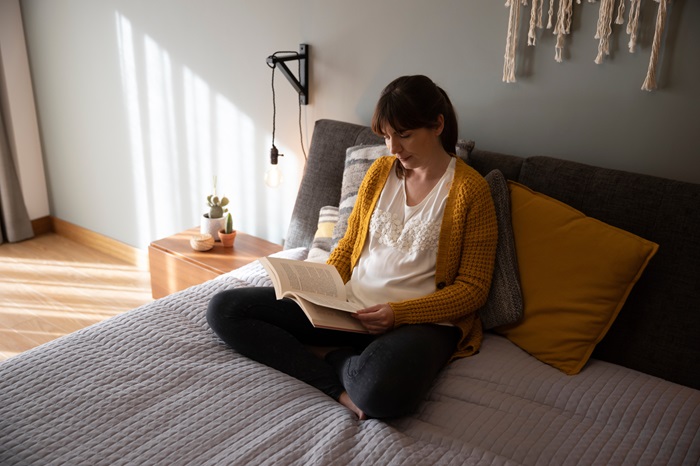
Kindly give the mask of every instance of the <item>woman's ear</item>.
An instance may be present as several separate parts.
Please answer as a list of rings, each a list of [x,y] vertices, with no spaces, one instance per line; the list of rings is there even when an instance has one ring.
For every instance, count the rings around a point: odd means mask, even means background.
[[[439,114],[437,119],[437,123],[435,127],[434,128],[436,136],[440,136],[444,129],[445,121],[443,114]]]

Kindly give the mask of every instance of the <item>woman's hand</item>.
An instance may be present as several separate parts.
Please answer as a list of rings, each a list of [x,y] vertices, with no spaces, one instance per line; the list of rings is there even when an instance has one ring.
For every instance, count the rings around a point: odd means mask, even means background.
[[[368,330],[370,334],[382,334],[393,328],[394,324],[394,313],[390,305],[385,303],[376,305],[357,311],[357,313],[352,315],[360,321],[364,327]]]

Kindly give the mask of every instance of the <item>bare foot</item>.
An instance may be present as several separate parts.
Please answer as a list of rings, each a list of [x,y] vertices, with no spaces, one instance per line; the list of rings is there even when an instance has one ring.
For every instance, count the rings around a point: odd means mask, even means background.
[[[347,392],[343,392],[340,396],[338,400],[340,403],[349,409],[357,415],[359,420],[366,420],[367,418],[366,414],[356,406],[349,396]]]

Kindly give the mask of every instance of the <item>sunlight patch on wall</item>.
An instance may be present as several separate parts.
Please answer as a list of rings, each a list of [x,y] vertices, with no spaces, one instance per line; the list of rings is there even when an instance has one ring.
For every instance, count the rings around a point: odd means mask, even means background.
[[[254,121],[225,96],[213,89],[205,78],[160,45],[152,36],[138,31],[129,19],[117,12],[116,19],[125,107],[128,121],[130,156],[133,173],[133,184],[139,247],[145,247],[152,241],[198,225],[202,214],[206,211],[206,197],[213,191],[213,177],[217,174],[217,195],[227,195],[231,202],[229,208],[234,218],[234,228],[277,241],[281,240],[287,221],[283,213],[290,208],[297,186],[288,186],[280,192],[268,193],[262,185],[262,173],[266,159],[261,152],[259,160],[254,158],[257,139],[269,140],[270,136],[258,132]]]
[[[144,39],[147,116],[148,137],[142,143],[148,145],[146,152],[150,155],[149,160],[143,160],[148,176],[148,187],[151,204],[149,229],[156,232],[161,225],[171,228],[176,224],[181,210],[182,196],[172,194],[177,185],[172,182],[179,180],[179,163],[176,163],[178,152],[176,138],[175,106],[173,100],[173,88],[172,67],[169,54],[158,45],[153,39],[146,35]]]
[[[136,219],[138,227],[137,240],[139,245],[143,244],[148,241],[150,233],[149,228],[150,209],[151,203],[148,198],[147,191],[147,181],[144,163],[145,156],[142,142],[144,137],[142,133],[141,114],[139,107],[140,98],[137,80],[135,49],[133,42],[133,34],[131,23],[121,15],[117,13],[117,32],[122,79],[130,140],[130,153],[132,161],[133,179],[133,187],[135,198],[144,200],[143,204],[135,209]]]
[[[259,183],[255,165],[249,158],[254,151],[254,141],[255,127],[253,121],[246,115],[237,110],[231,102],[217,94],[215,101],[215,115],[220,128],[227,128],[217,132],[215,148],[217,159],[223,161],[219,169],[221,173],[229,174],[222,180],[225,194],[234,202],[230,208],[234,221],[234,229],[244,225],[251,231],[255,231],[261,226],[256,223],[258,218],[255,214],[257,207],[257,201],[253,195]],[[250,207],[236,210],[235,205],[244,205]]]
[[[193,223],[204,211],[204,201],[207,195],[212,193],[213,185],[213,178],[217,170],[213,163],[211,140],[209,134],[213,125],[210,106],[211,98],[208,84],[188,68],[184,67],[183,74],[184,109],[182,114],[185,120],[184,131],[185,137],[186,157],[180,162],[186,164],[187,181],[183,186],[202,188],[190,190],[199,197],[191,206],[190,214],[193,218]],[[217,183],[219,196],[222,192],[222,186]]]

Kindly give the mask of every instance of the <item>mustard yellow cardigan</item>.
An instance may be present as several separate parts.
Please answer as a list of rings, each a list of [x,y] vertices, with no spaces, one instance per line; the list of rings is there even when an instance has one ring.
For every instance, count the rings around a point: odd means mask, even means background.
[[[459,158],[456,164],[454,178],[445,207],[438,247],[435,276],[436,291],[424,297],[389,303],[395,314],[395,327],[406,324],[451,322],[461,330],[461,337],[452,359],[473,355],[481,345],[483,334],[481,322],[476,312],[486,301],[491,284],[497,243],[497,224],[495,210],[489,187],[484,178]],[[355,205],[348,221],[348,230],[326,262],[336,267],[346,283],[350,279],[352,270],[359,259],[367,237],[371,216],[394,162],[395,157],[385,156],[376,160],[369,169],[360,187]]]

